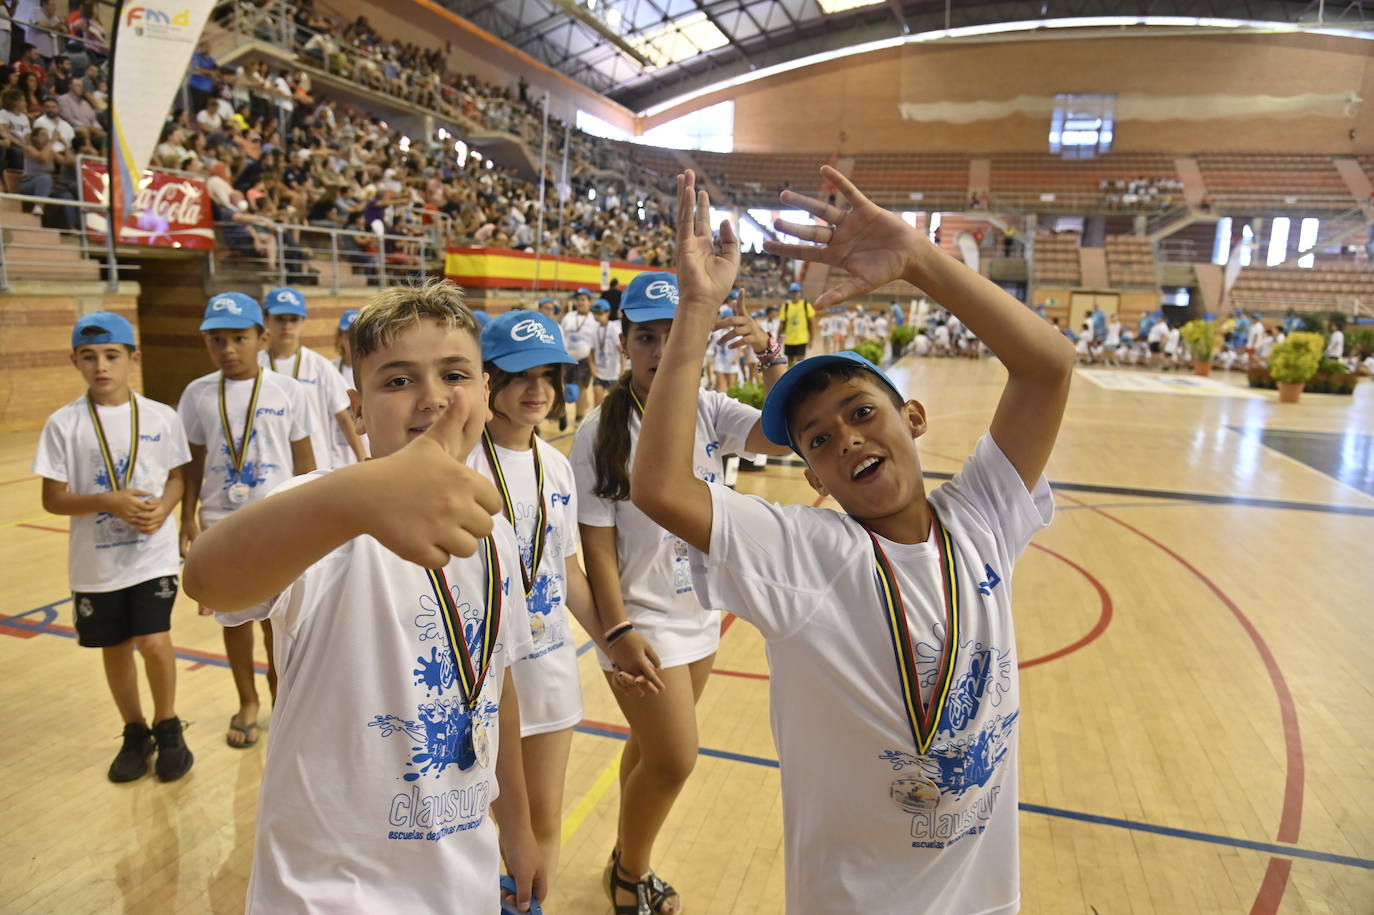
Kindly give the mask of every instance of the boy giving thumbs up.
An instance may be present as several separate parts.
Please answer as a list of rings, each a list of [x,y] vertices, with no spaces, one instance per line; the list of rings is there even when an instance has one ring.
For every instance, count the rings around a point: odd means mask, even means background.
[[[529,818],[520,750],[519,712],[508,665],[531,650],[523,588],[509,586],[520,567],[515,537],[492,484],[464,464],[487,419],[487,390],[476,323],[455,286],[433,283],[387,290],[368,304],[350,330],[357,390],[350,394],[357,431],[369,437],[373,461],[298,477],[200,536],[187,559],[184,587],[230,622],[271,619],[279,680],[271,749],[263,777],[247,912],[438,910],[496,911],[502,853],[516,883],[515,903],[523,910],[543,893],[544,873]]]

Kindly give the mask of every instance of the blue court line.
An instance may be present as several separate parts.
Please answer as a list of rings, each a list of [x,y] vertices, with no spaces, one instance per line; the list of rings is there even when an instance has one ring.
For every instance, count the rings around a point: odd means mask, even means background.
[[[1075,820],[1098,825],[1103,825],[1207,843],[1263,852],[1282,857],[1300,858],[1320,862],[1374,870],[1374,860],[1335,854],[1285,845],[1249,840],[1110,817],[1022,802],[1019,811]],[[698,749],[700,755],[774,768],[781,768],[776,760],[702,747]],[[585,734],[624,741],[628,736],[618,731],[578,724],[574,730]]]

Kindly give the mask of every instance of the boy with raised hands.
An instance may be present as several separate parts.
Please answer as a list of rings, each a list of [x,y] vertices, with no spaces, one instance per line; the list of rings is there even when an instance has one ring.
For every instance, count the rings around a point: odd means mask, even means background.
[[[507,520],[491,518],[503,505],[494,486],[464,463],[488,418],[487,385],[475,321],[451,284],[383,291],[364,309],[350,331],[355,372],[354,417],[368,436],[374,460],[296,478],[202,534],[189,554],[184,577],[189,594],[240,617],[272,620],[279,677],[273,736],[262,783],[247,911],[497,912],[501,856],[513,871],[521,910],[543,890],[543,867],[530,823],[521,759],[519,713],[509,665],[532,650],[515,536]]]
[[[785,190],[782,203],[822,218],[827,226],[777,222],[778,229],[818,245],[767,243],[769,253],[842,267],[849,276],[817,301],[821,309],[901,277],[931,294],[995,351],[1010,375],[989,429],[955,478],[927,495],[915,441],[927,428],[924,406],[903,396],[878,367],[847,351],[798,362],[768,393],[762,426],[770,441],[790,446],[806,463],[805,478],[819,494],[833,498],[845,512],[796,505],[784,507],[696,480],[691,465],[695,376],[717,307],[735,279],[740,254],[732,227],[721,224],[718,250],[712,243],[707,199],[690,172],[679,178],[677,265],[682,300],[646,408],[630,490],[636,506],[692,546],[694,579],[704,606],[727,606],[760,629],[769,644],[773,730],[781,764],[789,913],[1008,913],[1019,908],[1017,793],[1018,682],[1010,597],[1011,568],[1035,532],[1048,524],[1054,509],[1044,471],[1062,416],[1075,359],[1071,345],[1002,290],[943,253],[894,214],[877,207],[836,170],[824,167],[821,174],[843,192],[849,211]]]

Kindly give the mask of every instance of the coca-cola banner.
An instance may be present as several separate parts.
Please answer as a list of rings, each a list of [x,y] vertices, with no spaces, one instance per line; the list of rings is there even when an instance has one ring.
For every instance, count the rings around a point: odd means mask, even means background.
[[[200,177],[150,168],[143,173],[131,208],[126,214],[118,238],[119,243],[210,250],[215,247],[213,217],[206,182]],[[82,200],[107,205],[108,174],[105,163],[83,158],[80,163]],[[85,210],[85,228],[94,241],[104,241],[108,228],[108,210]]]

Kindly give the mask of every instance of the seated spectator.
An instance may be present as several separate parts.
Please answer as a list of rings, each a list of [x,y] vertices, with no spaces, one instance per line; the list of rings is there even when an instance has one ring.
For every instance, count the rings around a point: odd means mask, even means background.
[[[49,96],[43,101],[42,114],[33,121],[34,128],[44,128],[49,134],[55,147],[59,153],[70,149],[76,134],[75,127],[60,116],[58,101],[56,98]]]
[[[23,92],[12,88],[4,91],[0,98],[0,148],[3,148],[3,168],[10,170],[24,170],[24,149],[28,144],[32,125],[25,109]]]
[[[58,97],[57,104],[61,117],[79,131],[83,131],[94,141],[103,142],[107,133],[97,120],[96,112],[85,96],[85,87],[82,79],[72,79],[67,93]]]
[[[223,118],[220,112],[219,100],[207,93],[201,108],[195,116],[198,127],[208,133],[218,132],[223,126]]]
[[[24,78],[30,75],[36,77],[36,89],[41,89],[47,78],[47,67],[41,62],[38,48],[31,43],[26,43],[21,46],[20,57],[15,66],[16,71],[20,74],[21,86],[27,83]]]

